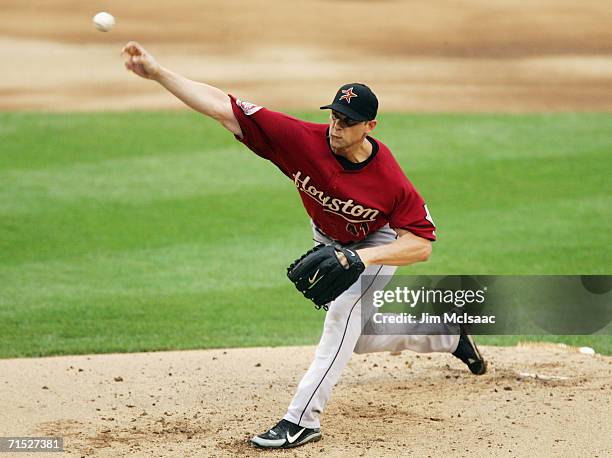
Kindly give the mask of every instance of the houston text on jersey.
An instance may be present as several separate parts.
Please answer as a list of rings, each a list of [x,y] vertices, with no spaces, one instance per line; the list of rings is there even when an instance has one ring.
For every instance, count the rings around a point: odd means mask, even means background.
[[[312,185],[308,185],[311,178],[307,175],[301,180],[301,172],[299,171],[293,174],[295,184],[298,190],[303,192],[323,206],[325,211],[335,214],[343,218],[347,221],[354,223],[361,223],[375,220],[379,213],[379,210],[364,207],[360,205],[355,205],[353,199],[345,200],[337,198],[332,198]]]

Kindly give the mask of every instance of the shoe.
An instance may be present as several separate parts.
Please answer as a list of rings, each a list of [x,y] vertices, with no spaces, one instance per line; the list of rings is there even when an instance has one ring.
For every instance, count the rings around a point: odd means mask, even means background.
[[[474,341],[470,335],[468,335],[462,326],[459,341],[457,348],[452,354],[466,364],[470,370],[474,375],[482,375],[486,373],[487,368],[487,364],[481,355]]]
[[[256,436],[251,439],[251,443],[257,447],[268,448],[290,448],[299,446],[311,442],[315,442],[321,439],[322,435],[319,428],[313,429],[302,427],[287,420],[283,419],[275,426],[268,431],[262,434]]]

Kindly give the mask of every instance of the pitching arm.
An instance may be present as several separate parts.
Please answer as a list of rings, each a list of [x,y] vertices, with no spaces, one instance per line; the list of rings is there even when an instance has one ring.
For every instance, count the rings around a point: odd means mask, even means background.
[[[216,120],[232,133],[242,138],[242,132],[239,124],[231,108],[231,101],[228,95],[216,87],[194,81],[163,67],[157,63],[156,59],[137,42],[131,41],[124,47],[122,52],[125,56],[125,67],[141,77],[155,81],[193,109]]]

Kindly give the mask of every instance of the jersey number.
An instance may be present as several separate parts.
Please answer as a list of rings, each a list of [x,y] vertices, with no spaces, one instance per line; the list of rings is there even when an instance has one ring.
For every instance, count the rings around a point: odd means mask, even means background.
[[[347,224],[346,229],[349,233],[356,237],[360,237],[360,231],[363,232],[363,236],[366,237],[369,232],[369,226],[366,222],[362,222],[357,225],[350,223]]]

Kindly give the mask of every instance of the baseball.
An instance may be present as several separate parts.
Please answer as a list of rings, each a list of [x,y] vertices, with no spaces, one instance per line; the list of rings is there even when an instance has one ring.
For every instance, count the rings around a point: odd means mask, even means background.
[[[110,31],[114,27],[115,23],[115,19],[110,13],[104,12],[99,12],[92,19],[94,24],[99,31],[106,32]]]

